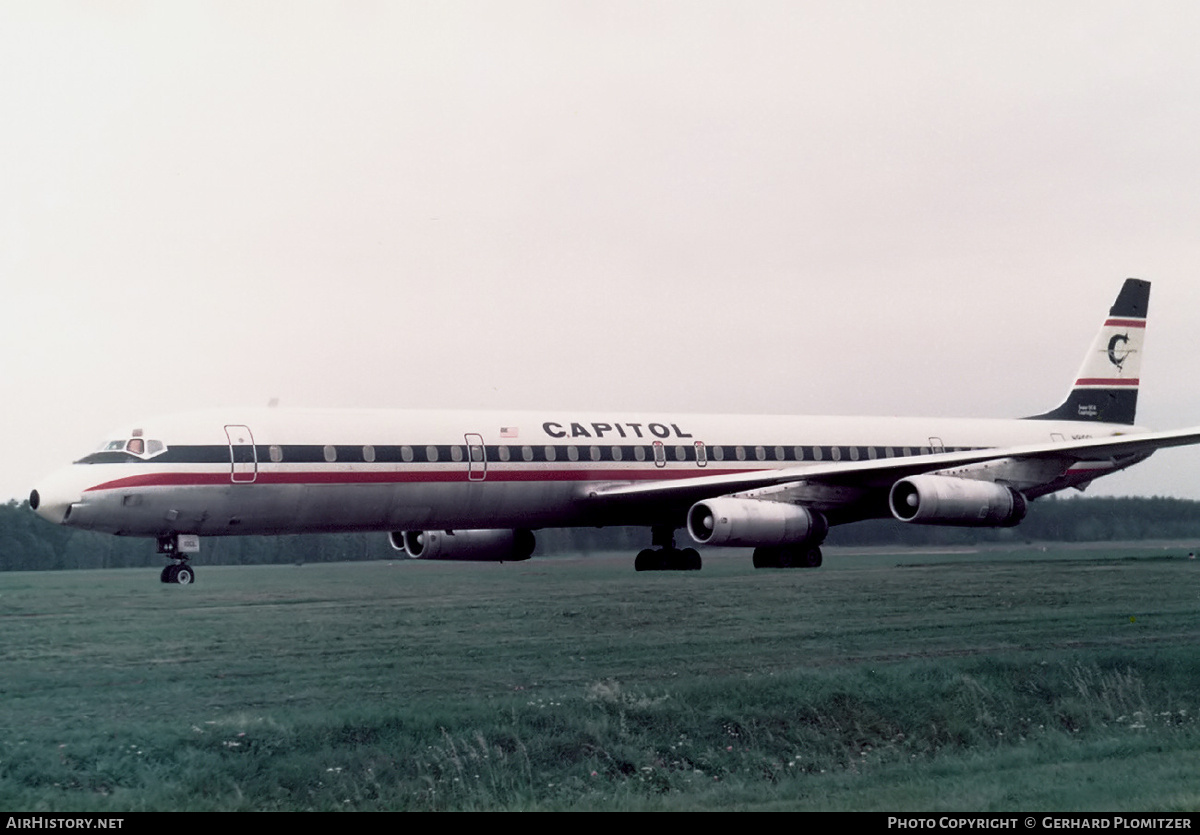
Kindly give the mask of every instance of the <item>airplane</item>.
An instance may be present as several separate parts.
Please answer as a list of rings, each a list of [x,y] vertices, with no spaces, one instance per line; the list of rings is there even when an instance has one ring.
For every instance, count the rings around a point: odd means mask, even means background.
[[[1060,406],[1020,420],[699,415],[579,414],[573,411],[473,412],[243,409],[186,413],[138,422],[112,431],[98,449],[50,476],[29,495],[32,509],[55,524],[125,536],[153,537],[168,562],[161,581],[188,585],[196,576],[190,560],[203,536],[365,531],[386,532],[393,547],[416,559],[519,561],[532,556],[537,528],[582,526],[645,526],[652,544],[635,557],[636,570],[699,570],[702,561],[696,548],[677,548],[674,533],[684,528],[698,545],[751,547],[755,568],[812,568],[822,565],[821,547],[830,526],[886,517],[910,524],[1013,527],[1026,515],[1028,501],[1125,469],[1162,448],[1200,443],[1200,427],[1156,433],[1134,425],[1150,283],[1126,279]]]

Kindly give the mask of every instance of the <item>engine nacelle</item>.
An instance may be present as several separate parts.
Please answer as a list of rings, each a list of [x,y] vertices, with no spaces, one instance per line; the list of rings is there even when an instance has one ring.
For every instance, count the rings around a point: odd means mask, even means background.
[[[389,542],[394,549],[407,552],[413,559],[475,561],[519,561],[529,559],[536,545],[534,535],[530,530],[482,529],[478,530],[457,530],[399,531],[388,533]]]
[[[992,482],[935,475],[918,475],[898,480],[889,492],[889,506],[895,518],[901,521],[920,524],[993,527],[1017,525],[1025,516],[1027,508],[1026,500],[1020,492],[1008,486]]]
[[[823,541],[828,531],[828,523],[822,514],[804,507],[781,502],[723,497],[697,502],[687,514],[687,529],[692,538],[699,544],[742,546],[767,546],[806,543],[818,545]]]

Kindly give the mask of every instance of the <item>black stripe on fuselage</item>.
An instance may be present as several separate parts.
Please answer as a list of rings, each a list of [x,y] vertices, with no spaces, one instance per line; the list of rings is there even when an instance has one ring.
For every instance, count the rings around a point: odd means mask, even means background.
[[[466,445],[255,445],[253,457],[248,446],[208,445],[172,446],[156,456],[144,458],[122,451],[100,451],[78,460],[77,464],[132,463],[175,464],[230,464],[231,450],[239,463],[272,463],[467,464],[471,448]],[[717,465],[796,462],[824,463],[862,461],[968,450],[972,447],[922,447],[774,445],[703,445],[703,460],[706,464]],[[655,464],[655,447],[651,445],[485,445],[485,461],[490,464],[554,464],[591,463]],[[699,463],[700,449],[694,444],[663,444],[661,459],[667,463]]]

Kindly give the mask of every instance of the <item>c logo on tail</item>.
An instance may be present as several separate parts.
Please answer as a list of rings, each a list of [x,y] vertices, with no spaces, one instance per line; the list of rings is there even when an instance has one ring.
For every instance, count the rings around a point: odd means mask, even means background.
[[[1107,355],[1110,362],[1119,370],[1123,370],[1123,364],[1131,352],[1128,348],[1124,347],[1128,342],[1128,334],[1115,334],[1109,341],[1107,349]]]

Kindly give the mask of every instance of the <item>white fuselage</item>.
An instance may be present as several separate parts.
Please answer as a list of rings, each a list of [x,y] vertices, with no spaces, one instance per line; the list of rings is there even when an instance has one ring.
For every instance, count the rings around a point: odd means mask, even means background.
[[[672,501],[590,503],[587,496],[599,486],[652,482],[977,449],[989,449],[1139,432],[1126,425],[1062,421],[907,418],[580,414],[569,412],[425,412],[262,409],[182,414],[149,421],[114,432],[104,447],[38,485],[38,512],[53,522],[130,536],[210,535],[471,528],[534,528],[596,524],[678,524],[687,507]],[[1035,495],[1090,480],[1117,467],[1045,459],[1011,463],[1004,480]],[[790,488],[796,500],[830,513],[833,522],[885,515],[884,507],[859,503],[866,486],[800,485]]]

